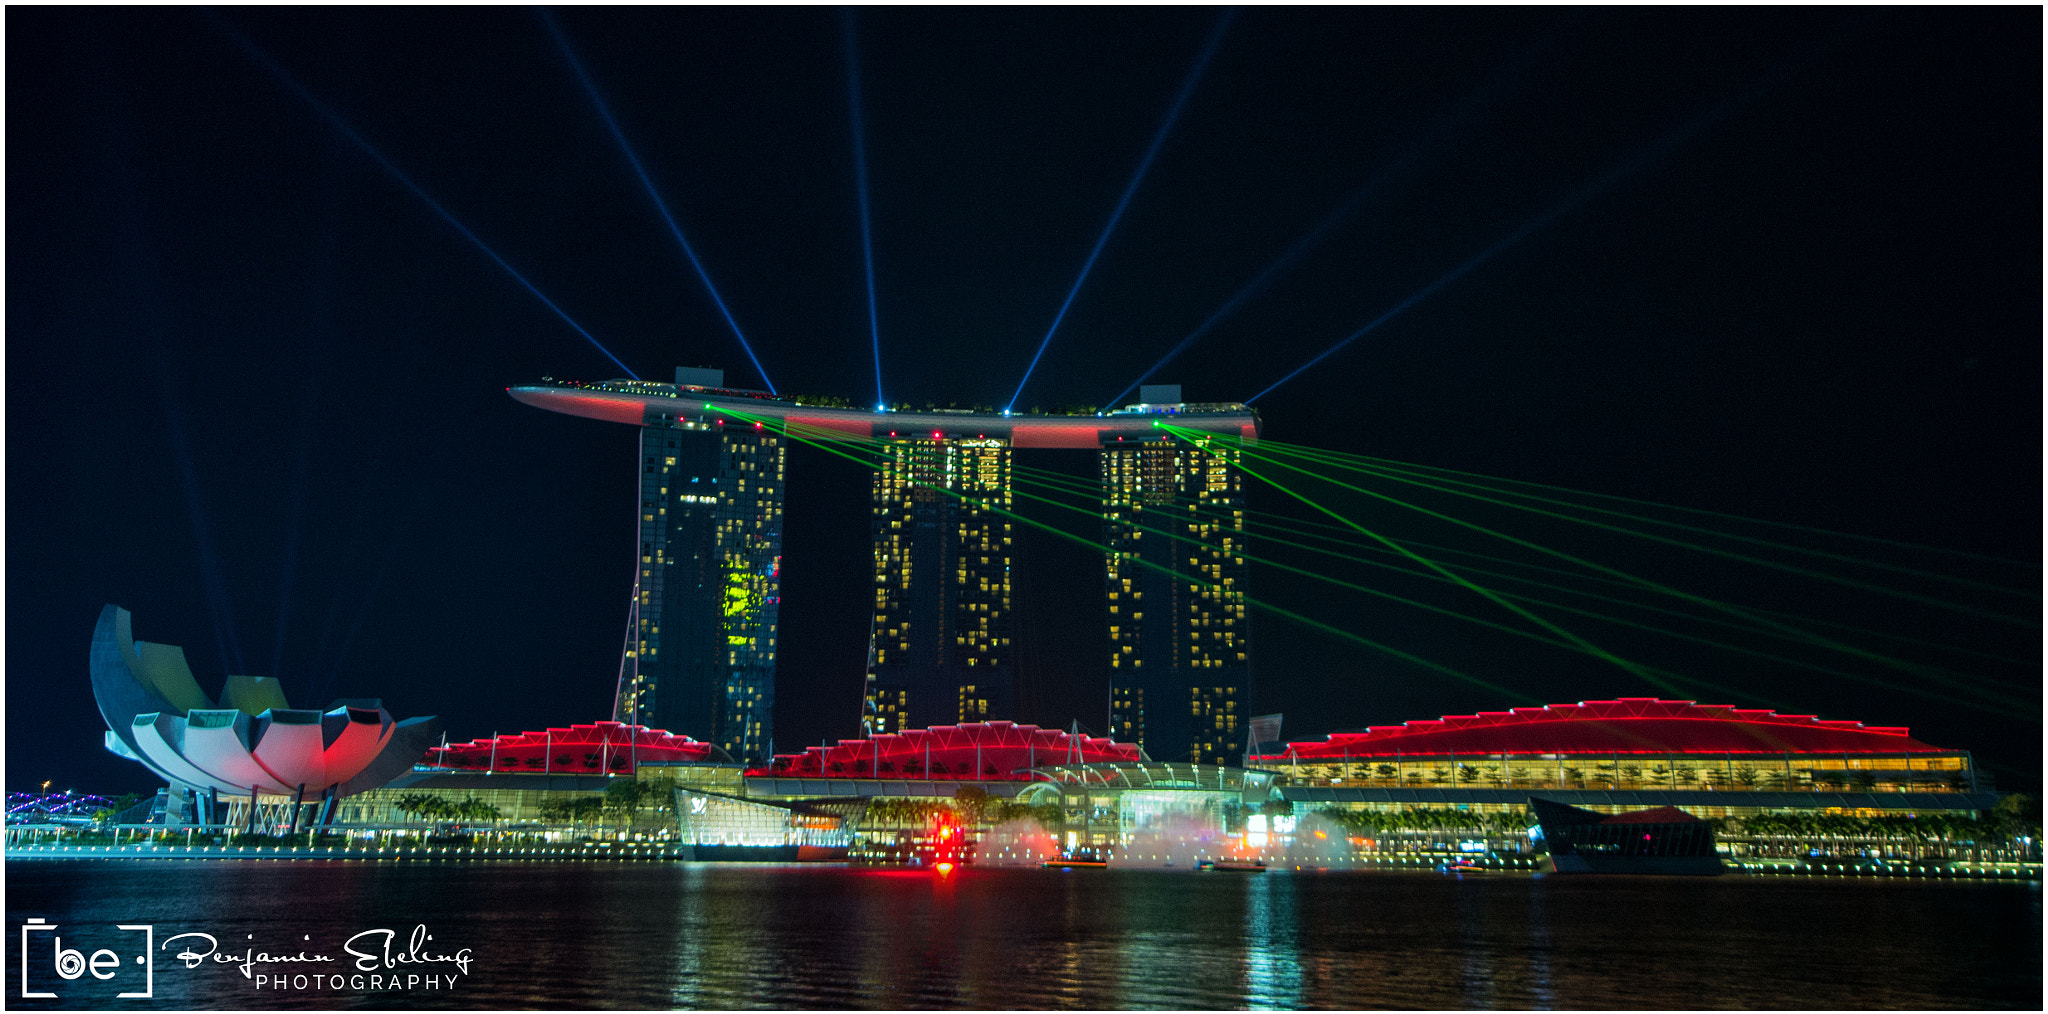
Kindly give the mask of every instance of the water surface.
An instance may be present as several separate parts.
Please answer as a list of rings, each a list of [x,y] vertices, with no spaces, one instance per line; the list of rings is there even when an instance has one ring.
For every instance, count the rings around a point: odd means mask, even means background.
[[[925,871],[727,864],[237,862],[16,860],[6,863],[9,1007],[312,1008],[354,1007],[873,1008],[2041,1008],[2041,907],[2038,885],[1785,877],[1684,878],[1482,875],[1460,880],[1425,873],[1245,874],[967,869],[944,877]],[[190,930],[211,933],[225,950],[325,954],[335,963],[186,969],[161,950],[152,1000],[114,1000],[116,982],[56,979],[49,936],[64,936],[64,947],[139,950],[114,924],[153,924],[157,940]],[[330,978],[356,975],[342,942],[365,929],[393,929],[400,952],[416,924],[434,937],[423,953],[471,951],[467,975],[444,974],[441,989],[373,990]],[[30,936],[31,988],[59,992],[58,1000],[20,999],[21,925],[37,915],[60,930]],[[254,973],[323,971],[328,985],[255,989]],[[450,973],[447,964],[397,969]]]

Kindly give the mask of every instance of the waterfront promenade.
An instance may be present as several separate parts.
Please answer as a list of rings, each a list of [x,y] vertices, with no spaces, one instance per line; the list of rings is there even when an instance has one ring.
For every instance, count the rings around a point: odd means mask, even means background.
[[[7,861],[66,860],[340,861],[361,862],[690,862],[687,852],[674,844],[642,842],[589,842],[530,845],[385,843],[331,845],[184,845],[149,843],[118,845],[49,844],[11,846],[2,854]],[[1745,859],[1723,857],[1730,874],[1911,878],[1933,881],[1970,880],[2041,880],[2041,862],[1955,861],[1939,863],[1901,862],[1825,856],[1802,859],[1771,858]],[[1436,871],[1458,855],[1446,852],[1378,853],[1296,860],[1284,855],[1256,857],[1275,872]],[[1539,873],[1549,869],[1543,856],[1531,854],[1491,854],[1475,858],[1469,873]],[[1143,861],[1118,864],[1129,869],[1148,869]]]

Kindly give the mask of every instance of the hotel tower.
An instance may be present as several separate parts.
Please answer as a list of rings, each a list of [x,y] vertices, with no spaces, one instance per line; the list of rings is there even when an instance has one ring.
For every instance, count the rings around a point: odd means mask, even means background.
[[[1182,403],[1178,385],[1144,386],[1138,404],[1091,416],[960,412],[867,412],[761,391],[726,388],[721,370],[678,369],[676,383],[553,381],[508,388],[511,397],[537,408],[640,427],[638,550],[631,631],[623,655],[614,716],[712,741],[739,759],[765,759],[772,735],[785,458],[790,439],[864,444],[878,461],[871,488],[873,617],[862,723],[868,734],[1011,717],[1015,665],[1013,455],[1015,448],[1090,450],[1099,453],[1111,734],[1162,760],[1222,763],[1244,738],[1251,650],[1245,591],[1243,487],[1237,446],[1258,440],[1259,419],[1240,403]],[[1208,434],[1190,441],[1169,436],[1156,422]]]

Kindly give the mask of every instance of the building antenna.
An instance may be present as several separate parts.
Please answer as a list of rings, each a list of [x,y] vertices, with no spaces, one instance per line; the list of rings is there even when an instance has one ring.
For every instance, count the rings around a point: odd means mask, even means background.
[[[614,721],[621,721],[637,725],[638,692],[639,688],[638,654],[634,649],[634,639],[638,624],[638,607],[640,599],[640,586],[637,566],[624,645],[622,649],[619,674],[612,717]]]
[[[876,705],[875,640],[874,630],[875,624],[871,618],[869,642],[867,651],[863,698],[861,709],[860,728],[863,737],[870,738],[883,731]]]

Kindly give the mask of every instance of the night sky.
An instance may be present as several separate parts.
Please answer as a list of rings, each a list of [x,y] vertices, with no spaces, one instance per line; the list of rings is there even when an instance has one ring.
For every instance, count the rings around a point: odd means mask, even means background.
[[[1919,739],[1976,752],[2008,788],[2040,784],[2042,13],[2040,10],[1245,10],[1229,24],[1016,404],[1105,403],[1322,223],[1329,226],[1158,375],[1194,400],[1244,400],[1420,292],[1424,298],[1259,400],[1268,438],[1999,557],[2020,567],[1769,528],[1741,531],[2021,589],[2036,597],[1928,583],[1901,586],[2035,624],[2004,624],[1495,510],[1474,519],[1721,598],[1970,649],[1940,657],[2018,702],[1995,709],[1946,700],[1943,686],[1843,657],[1838,677],[1587,625],[1614,647],[1739,692],[1702,699],[1912,727]],[[530,410],[504,394],[514,382],[618,377],[619,367],[307,101],[321,103],[635,373],[664,381],[679,364],[723,367],[734,386],[762,383],[541,18],[530,10],[9,9],[7,16],[7,788],[146,789],[148,773],[102,752],[85,653],[101,605],[125,605],[143,639],[183,645],[204,687],[228,670],[281,676],[296,705],[379,695],[398,716],[440,714],[454,740],[608,718],[632,577],[635,441],[629,428]],[[857,14],[883,394],[891,402],[1006,404],[1220,20],[1217,10],[882,10]],[[843,27],[836,10],[562,10],[555,16],[778,390],[875,400]],[[1475,710],[1660,693],[1610,665],[1254,566],[1252,595],[1514,689],[1510,700],[1274,617],[1255,617],[1254,710],[1286,713],[1288,738]],[[789,460],[776,744],[785,751],[856,732],[870,598],[866,472],[802,447]],[[1102,728],[1107,681],[1098,558],[1036,531],[1019,545],[1019,720]],[[1018,462],[1093,477],[1092,454],[1028,450]],[[1254,483],[1253,510],[1313,515]],[[1043,511],[1044,520],[1093,539],[1092,521]],[[1439,589],[1435,602],[1509,621]]]

